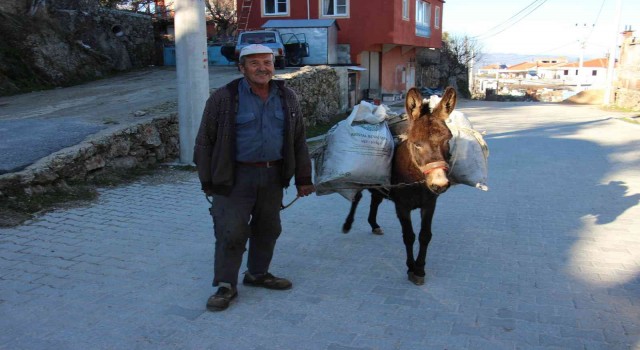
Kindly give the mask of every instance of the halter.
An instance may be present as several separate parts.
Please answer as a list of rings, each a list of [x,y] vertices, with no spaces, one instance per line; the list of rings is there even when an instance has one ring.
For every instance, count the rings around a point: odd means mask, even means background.
[[[413,164],[425,175],[427,175],[432,172],[438,169],[442,169],[447,173],[449,169],[449,164],[445,161],[438,161],[430,162],[423,166],[418,165],[415,159],[414,148],[417,148],[414,143],[407,140],[410,145],[409,150]]]
[[[436,162],[431,162],[426,164],[425,166],[419,167],[423,174],[427,175],[431,172],[438,169],[442,169],[446,172],[448,172],[449,168],[449,164],[445,161],[434,161]]]

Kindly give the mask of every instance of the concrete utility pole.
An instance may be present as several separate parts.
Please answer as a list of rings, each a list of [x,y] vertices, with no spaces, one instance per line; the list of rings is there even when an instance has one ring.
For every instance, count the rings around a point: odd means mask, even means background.
[[[581,44],[579,60],[579,64],[577,72],[577,83],[576,87],[578,92],[582,91],[581,85],[582,77],[582,73],[584,61],[584,57],[585,43],[586,42],[582,41]]]
[[[614,25],[614,37],[612,37],[611,44],[609,51],[608,63],[605,90],[603,98],[603,105],[611,105],[611,98],[613,87],[613,79],[615,63],[617,47],[617,43],[619,36],[619,31],[621,11],[621,6],[622,0],[617,0],[616,5]]]
[[[205,5],[203,0],[175,0],[175,9],[176,63],[178,88],[179,137],[180,141],[180,164],[193,164],[193,150],[197,133],[205,104],[209,94],[209,79],[206,37]]]

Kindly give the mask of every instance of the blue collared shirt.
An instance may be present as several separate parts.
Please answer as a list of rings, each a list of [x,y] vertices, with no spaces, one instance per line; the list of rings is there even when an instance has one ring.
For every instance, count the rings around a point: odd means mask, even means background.
[[[270,161],[282,159],[282,151],[284,135],[284,114],[281,100],[275,84],[270,84],[270,94],[265,102],[257,95],[253,93],[246,79],[242,79],[238,87],[239,97],[239,104],[236,122],[236,161],[247,162],[255,162]]]

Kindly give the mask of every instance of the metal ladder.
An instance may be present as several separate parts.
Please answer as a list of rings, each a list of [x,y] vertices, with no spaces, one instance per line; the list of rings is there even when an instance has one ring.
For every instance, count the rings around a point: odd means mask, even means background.
[[[248,24],[251,11],[252,7],[252,0],[243,0],[240,8],[238,12],[238,21],[237,34],[241,33],[239,32],[247,31]]]

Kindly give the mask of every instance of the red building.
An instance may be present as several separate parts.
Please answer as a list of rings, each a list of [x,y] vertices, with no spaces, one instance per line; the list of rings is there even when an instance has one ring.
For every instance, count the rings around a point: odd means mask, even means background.
[[[415,84],[415,72],[416,50],[420,48],[441,48],[442,28],[443,0],[237,0],[239,30],[260,29],[265,22],[272,19],[335,19],[339,27],[337,43],[348,51],[346,61],[340,63],[358,65],[366,69],[361,75],[359,86],[368,98],[378,97],[382,94],[395,94],[404,92]]]

